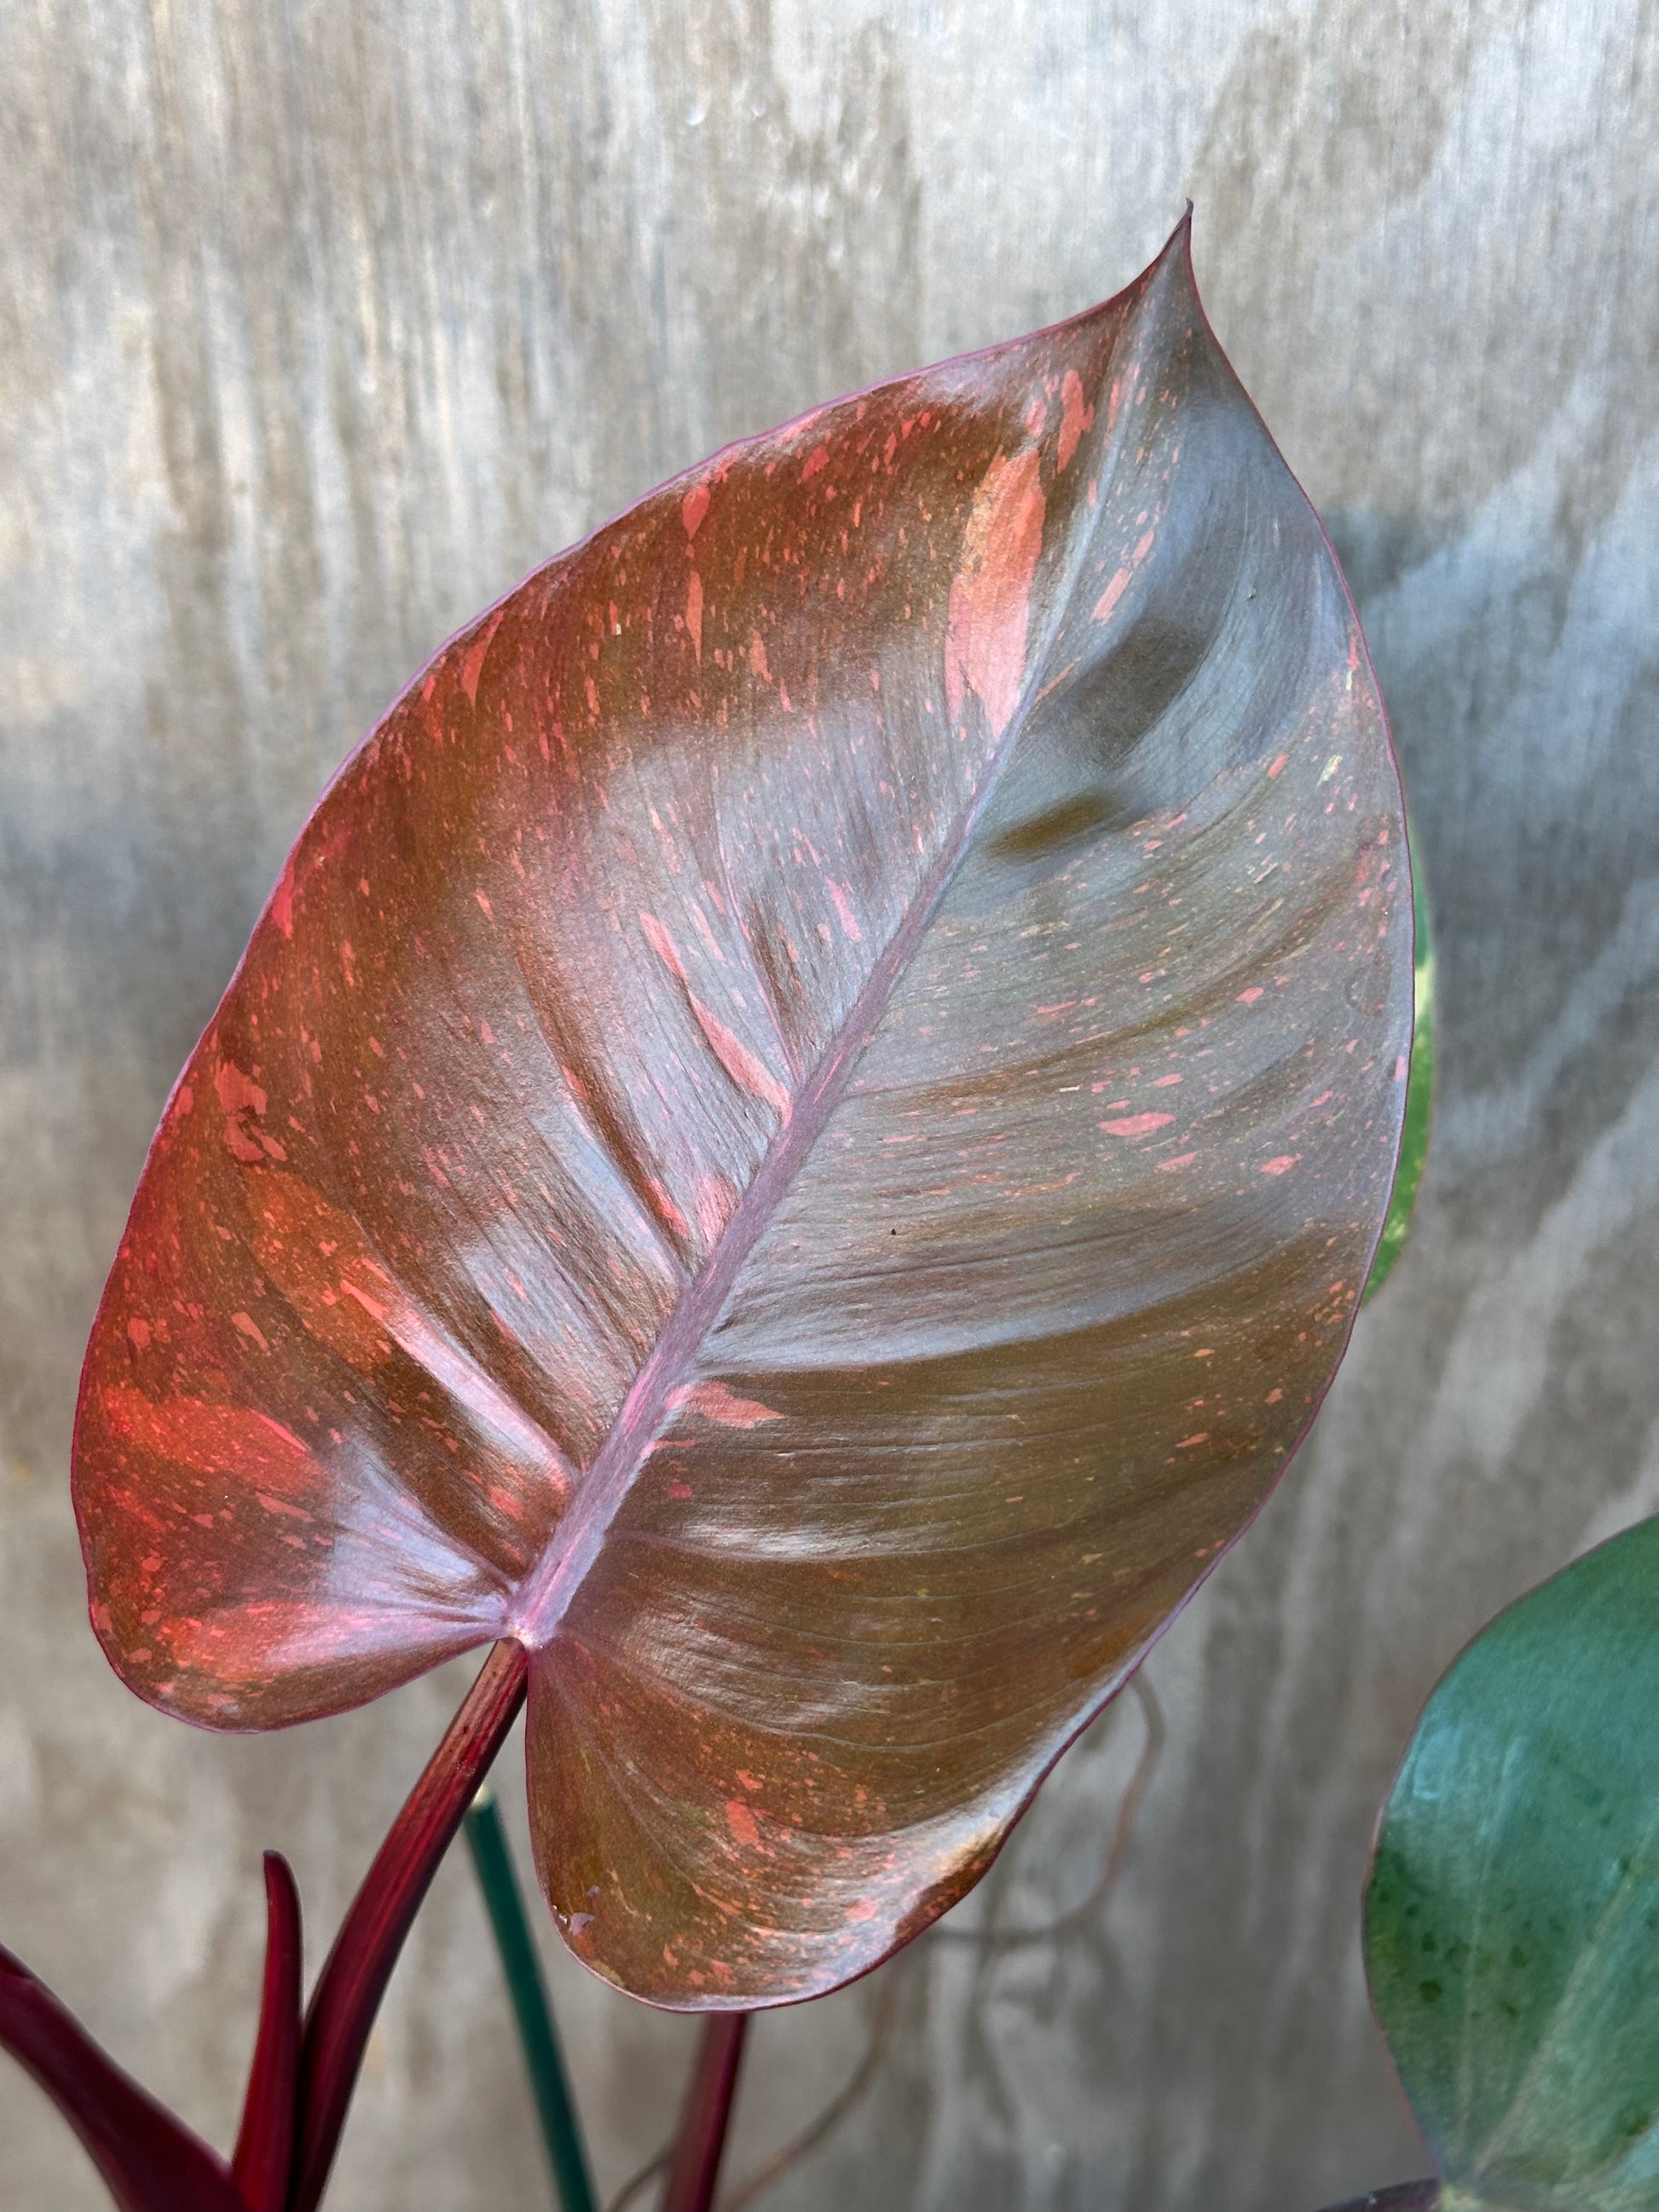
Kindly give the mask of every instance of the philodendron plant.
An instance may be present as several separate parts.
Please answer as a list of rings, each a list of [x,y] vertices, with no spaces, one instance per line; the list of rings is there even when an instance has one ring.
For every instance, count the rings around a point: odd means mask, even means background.
[[[0,2034],[61,2101],[127,2212],[311,2212],[322,2196],[375,2006],[428,1879],[522,1705],[537,1872],[565,1942],[592,1971],[641,1999],[714,2017],[668,2196],[677,2212],[708,2203],[744,2018],[839,1987],[914,1938],[984,1874],[1046,1773],[1250,1522],[1307,1431],[1345,1347],[1390,1201],[1413,1028],[1412,897],[1401,793],[1376,681],[1334,556],[1202,317],[1186,228],[1118,298],[1054,329],[866,392],[722,452],[538,572],[443,648],[343,769],[301,835],[228,990],[168,1101],[96,1319],[78,1405],[73,1476],[96,1631],[121,1679],[159,1708],[215,1729],[275,1729],[356,1705],[461,1652],[487,1652],[478,1679],[367,1877],[301,2017],[298,1899],[280,1861],[269,1867],[270,1958],[241,2141],[227,2163],[120,2076],[22,1968],[0,1977]]]

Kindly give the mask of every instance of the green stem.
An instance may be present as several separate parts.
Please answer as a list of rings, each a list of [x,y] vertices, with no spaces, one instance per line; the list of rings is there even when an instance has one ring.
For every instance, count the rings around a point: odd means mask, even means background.
[[[510,1995],[522,2050],[562,2212],[595,2212],[595,2198],[541,1967],[526,1917],[501,1814],[488,1785],[479,1789],[465,1816],[465,1832]]]

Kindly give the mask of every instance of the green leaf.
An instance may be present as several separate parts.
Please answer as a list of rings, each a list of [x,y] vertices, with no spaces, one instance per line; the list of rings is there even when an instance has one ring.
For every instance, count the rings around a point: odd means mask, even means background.
[[[1426,1163],[1431,1126],[1434,1057],[1433,1015],[1434,964],[1429,907],[1420,860],[1412,849],[1414,941],[1414,996],[1413,1035],[1402,1139],[1387,1216],[1361,1303],[1369,1303],[1389,1275],[1406,1241]]]
[[[1445,2206],[1515,2207],[1515,2212],[1638,2212],[1659,2203],[1659,1524],[1650,1520],[1595,1551],[1505,1612],[1463,1652],[1430,1698],[1384,1813],[1367,1893],[1365,1940],[1373,2000],[1407,2095],[1448,2185]]]

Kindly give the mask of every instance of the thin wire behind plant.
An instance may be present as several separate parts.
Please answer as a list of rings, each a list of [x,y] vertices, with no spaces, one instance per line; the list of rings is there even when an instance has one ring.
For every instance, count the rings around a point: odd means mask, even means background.
[[[1055,1940],[1092,1917],[1103,1905],[1115,1883],[1131,1843],[1141,1802],[1164,1747],[1166,1732],[1163,1710],[1149,1682],[1137,1671],[1127,1686],[1139,1704],[1146,1729],[1144,1744],[1118,1808],[1105,1859],[1097,1881],[1079,1902],[1051,1920],[1035,1927],[1007,1929],[937,1927],[932,1933],[934,1941],[974,1944],[984,1948],[1009,1948]]]
[[[1162,1707],[1149,1682],[1138,1672],[1127,1686],[1136,1697],[1146,1728],[1143,1745],[1118,1808],[1103,1869],[1085,1896],[1055,1918],[1038,1927],[1006,1930],[959,1929],[937,1925],[921,1941],[969,1942],[984,1948],[1006,1948],[1054,1940],[1092,1916],[1104,1904],[1127,1859],[1142,1801],[1164,1747],[1167,1731]],[[848,2081],[807,2128],[720,2202],[720,2212],[743,2212],[831,2134],[860,2103],[878,2077],[896,2017],[900,1984],[896,1972],[908,1953],[890,1965],[864,2055]],[[668,2163],[668,2148],[632,2176],[607,2209],[607,2212],[623,2212]]]
[[[889,1966],[864,2054],[848,2081],[809,2126],[771,2157],[733,2191],[721,2197],[718,2212],[742,2212],[799,2160],[818,2146],[856,2106],[878,2075],[896,2018],[900,1982],[895,1961]]]
[[[607,2203],[605,2212],[625,2212],[651,2183],[665,2175],[671,2162],[676,2137],[672,2135],[657,2153],[627,2179]]]

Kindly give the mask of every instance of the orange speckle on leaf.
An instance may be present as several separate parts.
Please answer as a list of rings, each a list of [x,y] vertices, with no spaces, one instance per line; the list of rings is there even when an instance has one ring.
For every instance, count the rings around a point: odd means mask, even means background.
[[[746,1848],[756,1848],[759,1843],[759,1832],[752,1812],[742,1800],[727,1801],[725,1810],[729,1831],[737,1842]]]

